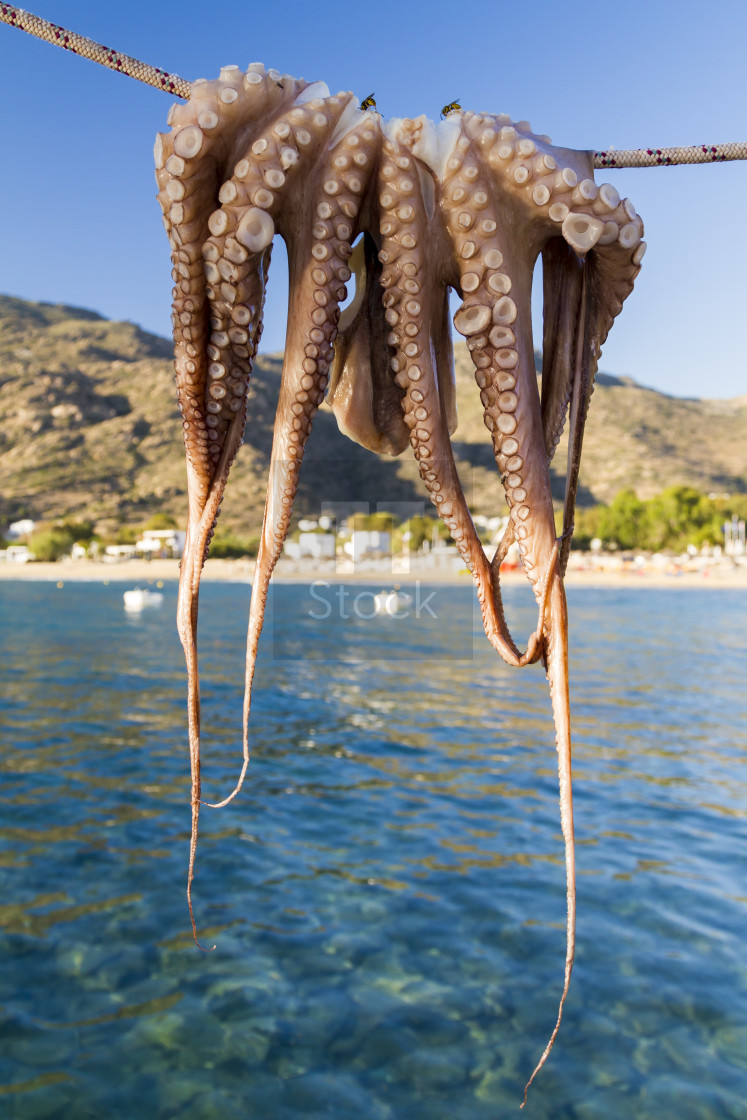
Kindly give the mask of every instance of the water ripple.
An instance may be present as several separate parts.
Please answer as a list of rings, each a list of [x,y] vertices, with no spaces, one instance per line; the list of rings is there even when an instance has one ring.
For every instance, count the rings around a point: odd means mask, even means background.
[[[314,622],[307,587],[276,588],[258,670],[249,779],[242,796],[220,813],[205,812],[194,892],[203,938],[219,945],[207,958],[194,949],[187,928],[184,889],[189,817],[182,655],[174,633],[175,587],[167,587],[165,608],[128,618],[116,586],[2,583],[0,605],[4,650],[0,704],[5,746],[0,764],[0,1095],[10,1120],[133,1116],[203,1120],[260,1115],[279,1120],[359,1116],[368,1120],[486,1120],[513,1113],[554,1020],[562,973],[565,890],[550,706],[541,670],[511,671],[486,647],[468,588],[436,587],[437,617],[409,627],[393,619],[337,618]],[[561,1036],[529,1102],[534,1117],[556,1120],[728,1120],[747,1116],[747,967],[745,963],[747,819],[747,633],[744,595],[729,591],[573,590],[569,591],[579,885],[578,961]],[[201,609],[205,796],[227,793],[238,771],[245,621],[235,603],[248,589],[207,585]],[[512,620],[528,633],[535,621],[531,598],[510,587],[506,598]]]

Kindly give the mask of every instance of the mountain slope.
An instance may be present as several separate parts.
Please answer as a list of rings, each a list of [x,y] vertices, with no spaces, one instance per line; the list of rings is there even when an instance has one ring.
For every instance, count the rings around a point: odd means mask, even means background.
[[[103,528],[122,521],[138,523],[157,510],[166,510],[183,522],[186,505],[184,458],[168,341],[148,334],[131,323],[109,321],[87,310],[0,297],[0,523],[25,514],[36,518],[91,517]],[[591,405],[579,495],[584,504],[610,500],[621,487],[632,486],[644,498],[671,484],[689,484],[706,491],[747,491],[747,396],[730,401],[683,400],[645,389],[631,380],[600,375]],[[298,512],[319,513],[320,504],[361,502],[369,504],[428,503],[414,460],[407,453],[397,460],[373,455],[342,437],[329,410],[323,407],[315,422],[302,472]],[[245,444],[233,469],[222,517],[229,526],[256,531],[261,517],[281,367],[280,356],[262,356],[255,364]],[[465,490],[475,512],[497,514],[504,508],[467,349],[456,346],[456,369],[460,422],[453,444]],[[561,497],[566,450],[564,441],[557,451],[556,494]]]

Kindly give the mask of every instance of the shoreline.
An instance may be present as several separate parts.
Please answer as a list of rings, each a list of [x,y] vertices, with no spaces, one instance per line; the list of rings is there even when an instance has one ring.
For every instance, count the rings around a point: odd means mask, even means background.
[[[0,564],[0,581],[51,582],[59,583],[74,582],[118,583],[132,586],[177,582],[179,577],[178,560],[153,559],[110,563],[88,561],[20,564],[10,563]],[[700,571],[665,572],[635,570],[617,571],[569,568],[565,580],[566,587],[678,589],[685,588],[747,590],[747,568],[715,564]],[[466,570],[444,565],[429,567],[419,565],[409,572],[392,572],[390,565],[360,567],[355,571],[336,571],[335,566],[281,561],[275,570],[273,582],[287,584],[310,584],[320,580],[333,584],[379,584],[384,588],[415,583],[469,585],[473,581]],[[203,582],[251,583],[254,571],[254,560],[212,560],[207,561],[202,576]],[[502,586],[527,585],[527,578],[521,570],[505,570],[500,573]]]

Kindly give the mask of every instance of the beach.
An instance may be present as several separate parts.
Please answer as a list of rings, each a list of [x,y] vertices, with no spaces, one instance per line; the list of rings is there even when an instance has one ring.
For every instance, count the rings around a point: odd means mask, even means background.
[[[586,560],[586,553],[581,561],[572,554],[565,580],[566,585],[616,589],[636,586],[663,589],[692,588],[747,589],[747,569],[722,560],[707,564],[698,570],[675,568],[636,567],[616,568]],[[0,564],[0,580],[68,582],[114,582],[137,586],[179,580],[179,561],[174,558],[113,562],[71,561]],[[390,562],[382,561],[358,564],[355,568],[315,561],[293,561],[282,559],[276,567],[272,580],[287,583],[307,583],[322,580],[332,583],[381,584],[386,587],[420,581],[430,583],[468,584],[472,580],[468,571],[450,563],[435,565],[412,563],[409,571],[393,570]],[[230,560],[208,559],[201,576],[204,581],[251,583],[254,572],[254,560],[246,559]],[[502,568],[501,579],[504,584],[523,583],[527,580],[522,570]]]

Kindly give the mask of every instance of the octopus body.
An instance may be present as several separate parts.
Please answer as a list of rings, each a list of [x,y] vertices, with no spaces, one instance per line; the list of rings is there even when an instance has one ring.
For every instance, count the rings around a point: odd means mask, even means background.
[[[634,282],[645,250],[642,224],[629,200],[593,178],[591,153],[555,147],[523,121],[454,109],[437,125],[423,117],[385,122],[353,96],[252,64],[245,73],[227,66],[216,80],[195,82],[188,103],[173,107],[155,148],[160,203],[172,253],[175,374],[187,456],[189,521],[179,589],[178,626],[188,668],[188,724],[192,772],[192,832],[188,881],[189,910],[197,941],[191,894],[200,806],[200,706],[196,640],[199,582],[233,460],[243,439],[252,362],[261,337],[263,302],[274,235],[279,233],[288,247],[290,282],[288,329],[264,517],[249,616],[243,728],[243,763],[238,783],[221,805],[237,794],[247,769],[252,684],[270,579],[288,531],[303,453],[316,412],[326,395],[343,432],[372,450],[397,455],[410,444],[427,490],[474,579],[487,638],[507,663],[518,667],[541,659],[547,671],[555,723],[567,884],[567,953],[557,1023],[528,1085],[551,1052],[574,964],[575,888],[566,599],[562,581],[569,552],[584,426],[601,347]],[[456,469],[450,438],[457,424],[448,299],[450,288],[463,299],[453,323],[466,340],[510,514],[509,527],[493,558],[488,558],[477,535]],[[515,539],[537,603],[537,624],[521,650],[506,623],[500,595],[499,564]],[[537,391],[530,315],[532,275],[539,254],[544,262],[543,389]],[[556,536],[549,466],[566,422],[570,424],[563,533]],[[356,294],[340,314],[354,272]]]

